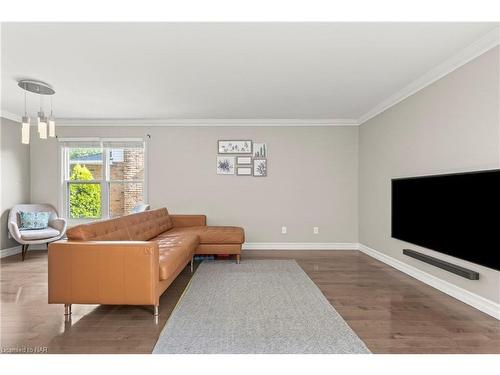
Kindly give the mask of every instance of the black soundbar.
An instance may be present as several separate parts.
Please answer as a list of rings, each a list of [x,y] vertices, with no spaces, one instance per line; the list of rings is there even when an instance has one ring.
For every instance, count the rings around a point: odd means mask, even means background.
[[[445,270],[470,280],[479,280],[479,273],[463,267],[432,257],[418,252],[413,250],[407,249],[403,249],[403,254]]]

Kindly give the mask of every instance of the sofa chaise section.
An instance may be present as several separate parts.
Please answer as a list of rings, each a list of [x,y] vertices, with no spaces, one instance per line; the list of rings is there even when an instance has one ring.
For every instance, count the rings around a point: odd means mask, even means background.
[[[164,238],[172,236],[185,235],[197,235],[199,238],[199,243],[194,253],[200,255],[219,254],[224,254],[235,255],[238,263],[240,261],[241,247],[245,240],[244,230],[240,227],[228,226],[206,226],[206,215],[171,215],[173,225],[172,229],[159,235],[158,238]]]

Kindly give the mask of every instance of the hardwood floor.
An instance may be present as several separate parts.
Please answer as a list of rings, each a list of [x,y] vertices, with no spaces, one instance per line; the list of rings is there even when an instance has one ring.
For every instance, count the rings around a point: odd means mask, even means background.
[[[374,353],[500,353],[500,322],[358,251],[245,251],[241,259],[295,259],[351,327]],[[115,306],[73,305],[73,313],[71,321],[64,322],[63,305],[47,305],[47,253],[43,251],[31,251],[23,263],[18,255],[1,259],[1,347],[3,352],[34,350],[51,353],[150,353],[165,323],[191,277],[188,266],[161,297],[159,322],[155,322],[149,306]]]

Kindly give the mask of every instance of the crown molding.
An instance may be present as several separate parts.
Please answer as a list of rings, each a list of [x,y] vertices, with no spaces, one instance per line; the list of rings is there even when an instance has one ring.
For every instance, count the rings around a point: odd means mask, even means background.
[[[21,122],[22,118],[21,116],[17,115],[7,111],[2,110],[0,113],[0,117],[3,118],[13,121],[17,122]]]
[[[210,127],[218,126],[225,127],[243,127],[247,126],[256,127],[266,127],[270,126],[277,127],[281,126],[285,127],[296,126],[355,126],[359,125],[357,119],[68,119],[56,119],[57,126],[103,126],[152,127],[159,126],[183,127],[190,126],[199,127],[203,126]]]
[[[449,58],[409,84],[374,107],[358,119],[359,126],[364,123],[426,87],[486,52],[500,44],[500,27],[497,27],[480,38],[480,39],[466,47],[458,53]]]

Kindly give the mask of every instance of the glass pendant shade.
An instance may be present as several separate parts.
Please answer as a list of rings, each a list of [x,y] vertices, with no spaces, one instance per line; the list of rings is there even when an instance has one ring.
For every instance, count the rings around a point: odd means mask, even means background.
[[[29,144],[30,140],[30,118],[26,116],[23,116],[22,119],[22,127],[21,131],[22,139],[22,144]]]
[[[47,119],[44,114],[43,111],[39,111],[41,112],[38,112],[38,131],[40,139],[47,139]]]
[[[39,131],[39,135],[40,139],[47,139],[47,123],[45,122],[41,122],[40,125]]]
[[[40,134],[40,127],[41,127],[40,125],[42,120],[44,116],[44,113],[40,111],[39,113],[38,111],[37,121],[37,125],[38,131]]]
[[[49,137],[55,137],[55,119],[53,115],[51,114],[48,121],[48,133]]]

